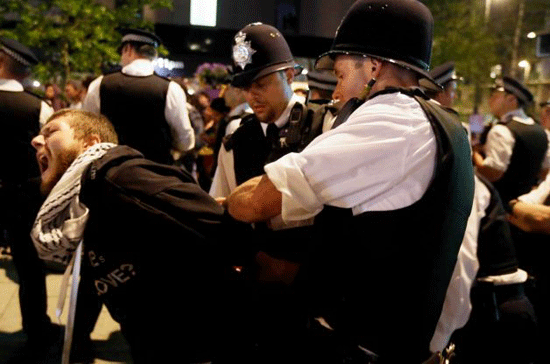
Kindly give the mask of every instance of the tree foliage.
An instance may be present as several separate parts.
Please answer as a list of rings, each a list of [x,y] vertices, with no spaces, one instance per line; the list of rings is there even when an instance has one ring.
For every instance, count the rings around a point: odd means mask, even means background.
[[[501,63],[504,73],[511,73],[516,65],[512,64],[512,58],[515,46],[518,59],[527,59],[533,63],[537,61],[535,54],[535,41],[526,37],[527,33],[544,29],[545,16],[550,9],[549,0],[425,0],[426,5],[431,9],[435,22],[434,37],[433,66],[449,60],[456,61],[459,70],[465,77],[473,82],[480,81],[486,81],[489,76],[491,67]],[[513,44],[517,33],[519,35],[518,44]],[[492,4],[487,14],[486,3]],[[523,4],[523,14],[518,10]],[[520,20],[520,14],[524,15]]]
[[[114,62],[118,59],[117,49],[121,36],[118,30],[124,27],[136,27],[152,29],[153,24],[143,19],[142,13],[145,5],[154,8],[172,8],[172,0],[141,0],[111,1],[112,7],[96,0],[33,0],[29,1],[13,0],[3,0],[0,5],[0,17],[1,35],[16,39],[36,51],[42,62],[34,70],[37,78],[42,81],[53,79],[64,81],[74,73],[87,73],[98,74],[105,63]]]
[[[488,80],[490,67],[497,63],[497,55],[496,51],[497,39],[490,31],[488,25],[485,21],[484,16],[483,2],[478,1],[450,0],[442,1],[438,0],[426,1],[432,12],[435,21],[433,54],[432,59],[432,65],[436,66],[447,61],[454,61],[461,75],[472,82],[483,82]]]

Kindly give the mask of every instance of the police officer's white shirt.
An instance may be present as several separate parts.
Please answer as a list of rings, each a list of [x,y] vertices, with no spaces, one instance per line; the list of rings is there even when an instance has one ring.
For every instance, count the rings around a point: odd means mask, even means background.
[[[22,84],[16,80],[10,79],[0,79],[0,91],[17,92],[24,92],[24,88]],[[52,115],[54,111],[52,107],[44,101],[42,99],[41,104],[40,113],[39,117],[40,127],[42,127],[50,116]]]
[[[425,192],[433,176],[436,156],[436,141],[430,124],[424,112],[414,99],[401,93],[391,93],[377,96],[361,105],[344,124],[317,137],[300,153],[291,153],[264,167],[270,179],[282,194],[282,217],[285,222],[309,219],[319,213],[325,205],[352,209],[354,215],[369,211],[394,210],[408,206],[419,200]]]
[[[193,148],[195,143],[195,137],[193,129],[190,122],[186,106],[186,98],[185,93],[181,87],[176,82],[170,81],[166,98],[165,112],[164,116],[171,130],[172,144],[175,149],[181,152],[189,150]],[[101,108],[100,91],[100,87],[103,76],[100,76],[89,84],[88,92],[84,100],[82,109],[90,111],[100,113]],[[122,73],[132,76],[141,77],[149,76],[154,74],[154,66],[151,60],[144,59],[137,59],[122,68]]]
[[[234,166],[234,159],[233,150],[227,151],[224,145],[222,145],[218,155],[218,162],[209,193],[213,198],[226,197],[237,187]],[[298,102],[303,103],[303,98],[295,94],[293,94],[286,108],[276,121],[274,123],[279,128],[285,126],[289,119],[291,110],[295,103]],[[261,122],[260,124],[265,136],[268,124]],[[237,119],[233,121],[233,128],[240,123],[241,119]]]
[[[506,171],[509,165],[515,143],[515,138],[513,134],[507,126],[500,124],[495,124],[490,130],[487,136],[487,140],[484,149],[486,156],[482,165],[490,167],[502,172]],[[516,122],[517,121],[527,125],[531,125],[536,124],[534,120],[525,114],[524,109],[516,109],[504,115],[502,119],[503,121],[512,116]],[[547,153],[542,165],[543,168],[550,166],[550,153]]]

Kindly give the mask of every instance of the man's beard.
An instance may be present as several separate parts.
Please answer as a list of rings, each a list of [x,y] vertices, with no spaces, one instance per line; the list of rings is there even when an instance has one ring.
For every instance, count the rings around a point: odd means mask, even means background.
[[[72,149],[66,151],[59,155],[58,162],[55,167],[53,175],[47,180],[42,179],[40,187],[40,190],[43,196],[47,196],[61,178],[65,172],[80,153],[80,151]]]

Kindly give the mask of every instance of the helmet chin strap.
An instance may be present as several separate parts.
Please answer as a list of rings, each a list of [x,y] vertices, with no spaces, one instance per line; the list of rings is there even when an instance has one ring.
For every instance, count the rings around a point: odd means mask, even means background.
[[[365,86],[359,98],[364,101],[368,96],[372,88],[376,82],[377,81],[376,78],[373,77]]]

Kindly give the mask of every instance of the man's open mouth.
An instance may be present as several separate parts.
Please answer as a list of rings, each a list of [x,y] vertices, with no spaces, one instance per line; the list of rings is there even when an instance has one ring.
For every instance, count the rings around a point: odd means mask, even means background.
[[[39,167],[40,173],[43,174],[48,168],[49,162],[47,156],[44,154],[39,154],[41,155],[37,155],[37,159]]]

